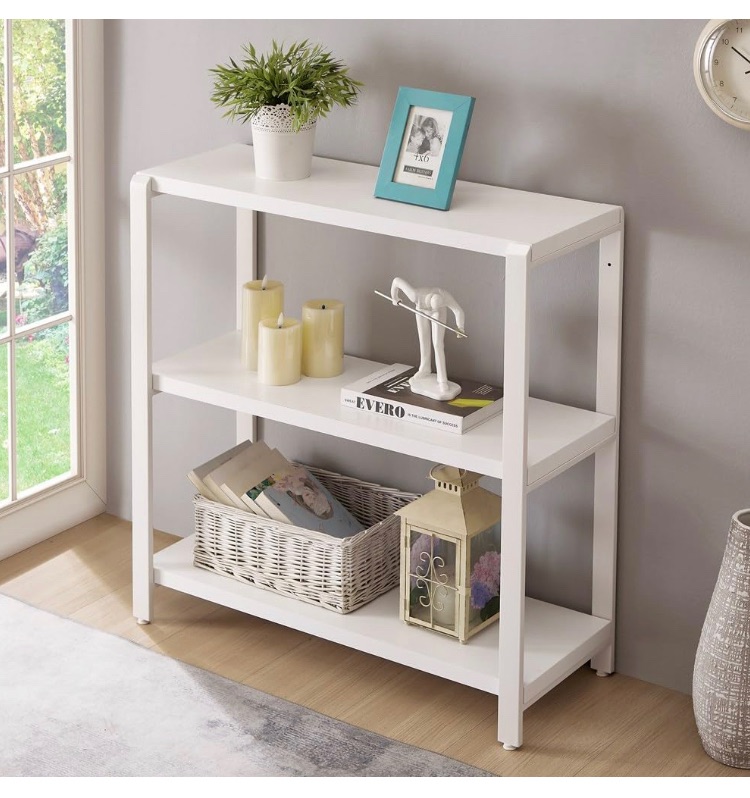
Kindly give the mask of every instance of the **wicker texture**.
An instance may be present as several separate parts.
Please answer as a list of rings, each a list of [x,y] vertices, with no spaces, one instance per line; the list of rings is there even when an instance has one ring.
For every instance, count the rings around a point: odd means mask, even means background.
[[[696,723],[703,747],[712,758],[727,765],[740,768],[750,768],[750,528],[747,524],[750,519],[750,509],[737,512],[732,519],[722,563],[703,627],[697,651],[693,676],[693,703]]]
[[[235,579],[340,613],[351,612],[397,586],[399,582],[400,519],[392,513],[420,496],[315,468],[306,466],[327,488],[367,529],[346,539],[337,539],[322,533],[284,524],[196,496],[194,500],[196,530],[194,556],[194,565]]]

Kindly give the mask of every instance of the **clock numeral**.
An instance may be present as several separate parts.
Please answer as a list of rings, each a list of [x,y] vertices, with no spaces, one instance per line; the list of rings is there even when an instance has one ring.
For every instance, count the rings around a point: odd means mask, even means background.
[[[719,83],[720,87],[724,87],[724,81],[722,80],[723,81],[719,81]]]
[[[729,45],[730,44],[730,40],[727,38],[722,38],[721,42],[725,45]]]
[[[713,64],[715,65],[719,65],[719,63],[720,63],[718,58],[716,58],[713,60]]]
[[[742,33],[743,29],[742,27],[737,27],[736,30],[737,33]]]

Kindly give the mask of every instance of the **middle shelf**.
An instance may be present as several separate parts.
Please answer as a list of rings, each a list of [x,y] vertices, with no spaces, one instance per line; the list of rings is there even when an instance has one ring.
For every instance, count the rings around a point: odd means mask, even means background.
[[[462,434],[443,432],[345,407],[340,402],[341,387],[366,376],[385,364],[346,355],[344,371],[340,376],[324,379],[302,377],[300,382],[287,386],[271,386],[260,383],[256,374],[245,369],[240,360],[240,331],[234,331],[154,363],[152,369],[152,386],[154,390],[190,399],[416,457],[472,470],[485,475],[502,479],[503,413]],[[613,416],[537,399],[529,399],[528,485],[542,484],[548,476],[594,452],[616,434],[616,422]]]

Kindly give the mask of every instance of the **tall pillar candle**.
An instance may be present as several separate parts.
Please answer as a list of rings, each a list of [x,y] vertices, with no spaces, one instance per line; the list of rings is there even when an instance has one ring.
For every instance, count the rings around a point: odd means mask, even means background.
[[[302,361],[302,374],[312,377],[332,377],[343,373],[344,339],[344,302],[334,299],[314,299],[304,303],[302,313],[302,330],[303,338]]]
[[[258,323],[258,377],[261,383],[269,385],[287,385],[298,382],[301,378],[302,326],[298,319],[286,318],[281,313],[276,320],[265,319]]]
[[[261,280],[254,280],[243,284],[243,299],[241,359],[244,367],[256,372],[258,368],[258,326],[261,321],[267,319],[276,320],[283,311],[284,295],[284,287],[280,281],[268,280],[266,276]]]

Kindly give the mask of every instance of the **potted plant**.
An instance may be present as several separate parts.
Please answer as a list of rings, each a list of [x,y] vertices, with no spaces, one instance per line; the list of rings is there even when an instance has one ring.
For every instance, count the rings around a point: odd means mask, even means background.
[[[362,84],[349,76],[347,68],[320,45],[305,40],[286,47],[274,41],[270,53],[258,55],[252,43],[244,46],[245,57],[238,63],[231,59],[228,65],[218,65],[210,70],[214,77],[214,89],[210,99],[219,107],[226,108],[225,117],[251,123],[256,174],[260,178],[275,180],[297,180],[310,176],[314,136],[317,120],[326,116],[335,105],[347,107],[355,103]]]

